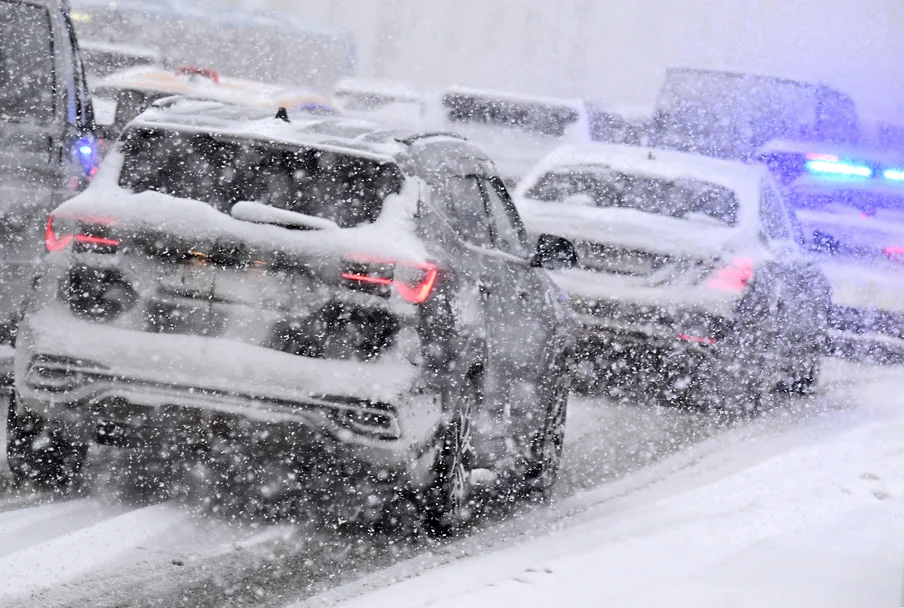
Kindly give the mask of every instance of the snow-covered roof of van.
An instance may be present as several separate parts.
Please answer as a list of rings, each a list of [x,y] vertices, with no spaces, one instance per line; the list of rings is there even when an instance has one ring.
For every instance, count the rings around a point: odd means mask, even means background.
[[[382,162],[389,162],[406,153],[408,146],[400,141],[411,134],[387,130],[379,125],[356,119],[288,112],[289,122],[276,118],[276,114],[269,110],[200,99],[174,97],[159,101],[129,124],[131,128],[158,128],[185,131],[210,132],[241,138],[272,141],[291,145],[308,146],[366,157]]]
[[[545,157],[531,173],[531,178],[525,179],[524,183],[532,183],[539,174],[562,167],[603,166],[619,171],[660,176],[669,179],[696,179],[734,188],[740,183],[756,181],[769,174],[763,166],[737,161],[712,158],[692,153],[616,144],[595,143],[560,148]]]

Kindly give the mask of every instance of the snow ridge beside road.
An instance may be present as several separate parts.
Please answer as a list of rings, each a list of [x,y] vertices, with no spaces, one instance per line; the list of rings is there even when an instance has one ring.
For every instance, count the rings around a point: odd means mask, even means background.
[[[312,599],[298,606],[340,605],[344,608],[406,608],[458,606],[619,606],[725,607],[784,606],[900,606],[904,576],[904,401],[901,391],[904,369],[885,369],[835,392],[851,409],[825,411],[800,424],[758,438],[746,426],[698,445],[642,473],[602,489],[579,494],[553,507],[578,509],[608,491],[611,500],[578,515],[570,526],[548,535],[480,555],[455,559],[422,575],[417,571],[427,564],[399,564],[390,571]],[[659,481],[643,484],[644,476],[659,473]],[[783,412],[773,412],[773,422],[782,422]],[[613,492],[624,485],[622,495]]]

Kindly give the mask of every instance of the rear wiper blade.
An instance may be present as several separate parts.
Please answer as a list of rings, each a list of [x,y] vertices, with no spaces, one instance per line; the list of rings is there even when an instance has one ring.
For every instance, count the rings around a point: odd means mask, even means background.
[[[338,229],[339,227],[336,223],[328,219],[277,208],[257,202],[249,201],[240,201],[232,207],[231,214],[234,218],[255,223],[275,225],[291,229],[311,230]]]

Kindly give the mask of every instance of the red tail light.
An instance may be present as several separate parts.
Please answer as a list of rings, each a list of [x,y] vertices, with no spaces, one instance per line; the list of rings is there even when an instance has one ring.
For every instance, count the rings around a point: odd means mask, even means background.
[[[742,292],[753,278],[754,274],[754,263],[752,259],[744,257],[736,257],[727,265],[718,269],[709,276],[706,281],[706,286],[711,289],[730,292]]]
[[[79,243],[102,250],[113,250],[120,245],[120,240],[106,237],[103,234],[109,226],[115,223],[113,219],[100,217],[80,217],[57,215],[49,215],[45,233],[45,248],[50,252],[60,251],[73,242]]]
[[[438,276],[438,270],[435,264],[427,263],[395,262],[366,256],[353,255],[347,258],[348,266],[342,273],[342,279],[351,282],[374,287],[379,293],[381,287],[386,289],[382,292],[387,296],[389,287],[394,288],[402,298],[411,303],[420,304],[428,300],[435,286]]]
[[[884,249],[884,254],[889,257],[898,261],[904,261],[904,247],[900,246],[889,246]]]
[[[713,345],[718,341],[714,338],[694,335],[685,334],[677,333],[677,338],[682,341],[706,345]]]

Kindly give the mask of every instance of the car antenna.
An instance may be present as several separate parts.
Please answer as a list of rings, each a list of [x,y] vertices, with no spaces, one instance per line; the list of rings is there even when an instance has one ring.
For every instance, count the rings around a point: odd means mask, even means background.
[[[279,107],[275,117],[277,119],[283,120],[283,121],[288,123],[291,122],[289,118],[288,113],[285,107]]]

